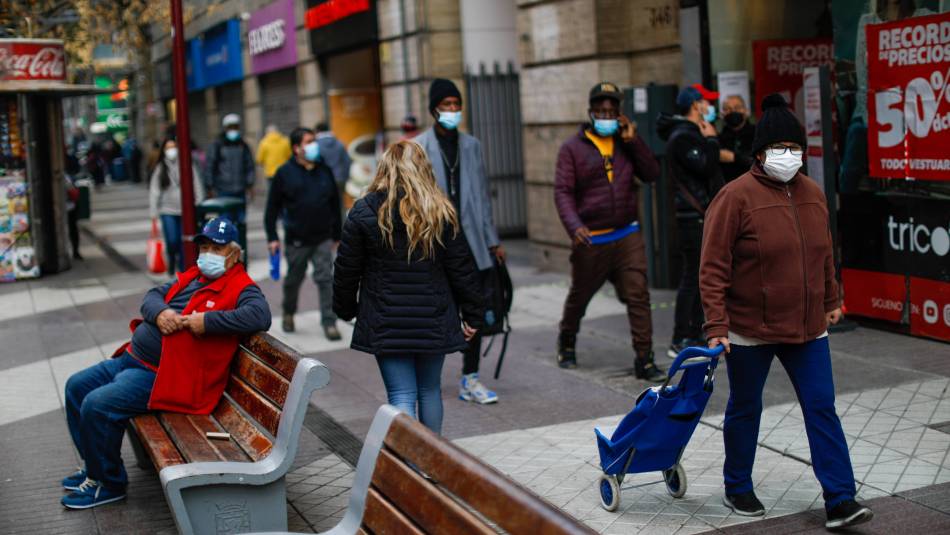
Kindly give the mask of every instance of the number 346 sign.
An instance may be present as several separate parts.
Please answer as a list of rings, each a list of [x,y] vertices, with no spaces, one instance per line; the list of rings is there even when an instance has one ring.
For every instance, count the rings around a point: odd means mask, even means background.
[[[950,62],[950,13],[946,13],[867,26],[869,174],[874,177],[950,180]]]

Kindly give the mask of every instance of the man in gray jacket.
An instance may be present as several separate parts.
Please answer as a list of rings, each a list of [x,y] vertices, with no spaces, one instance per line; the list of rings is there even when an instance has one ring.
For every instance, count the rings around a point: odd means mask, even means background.
[[[316,125],[315,130],[317,143],[320,145],[320,155],[323,162],[330,167],[333,173],[335,181],[340,191],[349,178],[350,168],[352,164],[352,160],[348,153],[346,146],[338,139],[330,129],[327,123],[321,122]]]
[[[482,281],[486,281],[490,269],[494,268],[493,257],[500,262],[504,262],[505,254],[493,222],[491,199],[480,142],[475,138],[457,130],[462,116],[462,101],[460,92],[451,80],[437,79],[432,82],[429,92],[429,110],[437,124],[414,139],[424,147],[431,162],[439,186],[448,196],[458,212],[461,226],[480,273]],[[480,383],[478,374],[481,349],[481,336],[477,334],[470,342],[464,356],[462,376],[460,384],[460,399],[485,404],[498,402],[498,395]]]
[[[205,175],[209,197],[230,197],[239,199],[245,202],[252,193],[255,180],[255,166],[251,149],[241,137],[241,122],[238,114],[228,114],[222,119],[223,132],[212,144],[207,153],[207,163]],[[245,209],[239,212],[237,224],[245,221]]]

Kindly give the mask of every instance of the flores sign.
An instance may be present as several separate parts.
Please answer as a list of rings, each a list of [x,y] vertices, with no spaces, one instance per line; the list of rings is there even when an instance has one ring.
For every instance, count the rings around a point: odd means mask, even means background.
[[[66,66],[63,42],[58,40],[0,39],[0,80],[28,80],[65,81],[66,75]]]
[[[876,177],[950,180],[950,157],[946,149],[950,140],[950,19],[949,13],[867,26],[869,175]]]
[[[251,69],[253,73],[259,74],[295,65],[297,61],[297,51],[295,35],[296,25],[293,0],[278,0],[253,13],[249,21],[248,40],[248,51],[251,58]]]

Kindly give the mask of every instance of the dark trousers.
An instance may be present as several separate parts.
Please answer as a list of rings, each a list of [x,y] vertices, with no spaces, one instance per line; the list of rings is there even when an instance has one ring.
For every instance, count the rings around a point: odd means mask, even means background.
[[[574,246],[570,259],[572,268],[571,285],[564,307],[560,328],[562,332],[573,334],[578,332],[581,320],[591,299],[608,279],[614,286],[620,301],[626,305],[633,346],[638,355],[648,354],[652,349],[652,324],[647,276],[647,263],[644,243],[640,232],[635,232],[618,241],[602,245]]]
[[[163,233],[165,241],[166,255],[168,260],[168,264],[167,268],[169,275],[174,275],[176,267],[178,271],[185,271],[184,264],[182,237],[182,217],[177,215],[161,214],[161,220]]]
[[[676,228],[677,240],[682,260],[682,272],[676,298],[673,337],[674,341],[685,339],[702,339],[704,318],[699,287],[699,273],[700,253],[702,242],[703,225],[701,219],[678,218]]]
[[[88,477],[101,483],[111,490],[123,491],[129,481],[121,457],[121,445],[127,422],[132,417],[146,412],[156,374],[134,359],[127,352],[118,358],[105,360],[70,376],[65,387],[65,405],[68,428],[75,446],[84,462]]]
[[[308,263],[313,266],[313,280],[318,288],[322,325],[327,326],[336,324],[337,317],[332,308],[333,284],[332,240],[327,240],[317,245],[302,245],[298,246],[288,243],[284,246],[288,267],[283,286],[283,313],[288,314],[296,314],[300,287],[305,276]]]
[[[725,449],[724,478],[727,495],[753,491],[752,475],[762,408],[762,394],[773,357],[778,357],[795,389],[804,419],[814,472],[822,488],[826,508],[830,509],[845,500],[853,499],[856,492],[848,445],[834,406],[835,397],[829,345],[827,337],[802,344],[775,344],[759,346],[733,346],[726,361],[730,390],[724,424],[724,439]]]
[[[463,363],[462,374],[465,375],[479,372],[481,356],[482,339],[483,337],[480,331],[468,342],[467,348],[463,352]],[[488,278],[491,270],[487,269],[479,271],[479,281],[486,297],[486,302],[491,302],[490,289],[488,282]]]
[[[74,257],[80,254],[79,243],[78,212],[75,208],[67,211],[68,232]]]

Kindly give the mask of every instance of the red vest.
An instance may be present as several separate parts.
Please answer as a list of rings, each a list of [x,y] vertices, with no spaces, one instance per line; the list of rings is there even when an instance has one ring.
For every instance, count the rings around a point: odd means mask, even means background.
[[[148,405],[148,409],[193,414],[210,414],[220,399],[228,380],[231,361],[239,343],[240,335],[207,334],[197,337],[188,330],[182,330],[162,338],[161,358]],[[255,283],[247,274],[242,264],[238,263],[219,278],[194,293],[181,315],[199,312],[234,310],[242,290]],[[197,267],[193,267],[178,275],[178,279],[167,292],[165,299],[167,303],[201,273]],[[133,332],[142,320],[136,318],[130,326]],[[116,354],[128,348],[127,343]]]

